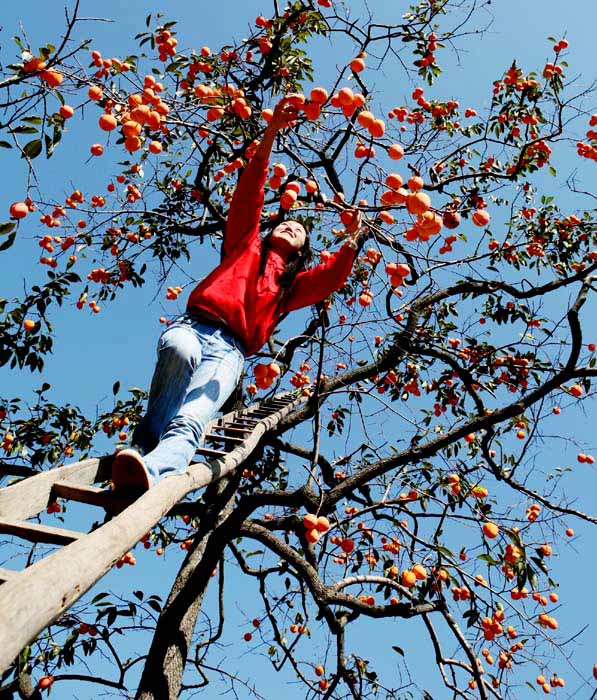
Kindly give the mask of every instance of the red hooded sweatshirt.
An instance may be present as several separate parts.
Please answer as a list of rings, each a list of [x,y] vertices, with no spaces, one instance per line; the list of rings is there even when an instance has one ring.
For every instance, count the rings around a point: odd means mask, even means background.
[[[282,303],[278,305],[283,290],[279,282],[286,263],[283,257],[273,250],[269,251],[263,275],[259,274],[261,247],[259,227],[264,200],[264,185],[267,178],[269,161],[255,156],[246,166],[240,178],[231,202],[224,237],[222,262],[193,289],[187,304],[187,310],[198,309],[218,318],[244,342],[248,355],[256,353],[270,337],[282,314],[320,302],[344,285],[354,263],[355,251],[346,244],[320,264],[297,274]]]

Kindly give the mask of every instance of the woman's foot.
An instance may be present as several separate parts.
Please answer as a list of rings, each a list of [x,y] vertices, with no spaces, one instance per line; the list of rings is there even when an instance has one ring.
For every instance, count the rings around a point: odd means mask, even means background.
[[[132,448],[127,448],[122,450],[115,455],[112,467],[112,480],[115,490],[126,489],[140,491],[146,491],[150,489],[152,484],[152,480],[141,454],[136,450]]]

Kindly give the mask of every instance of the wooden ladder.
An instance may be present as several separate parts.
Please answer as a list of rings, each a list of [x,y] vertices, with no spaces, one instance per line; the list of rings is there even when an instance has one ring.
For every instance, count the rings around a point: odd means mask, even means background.
[[[184,474],[169,476],[135,500],[93,484],[109,482],[113,455],[85,460],[37,474],[0,490],[0,532],[34,542],[65,545],[21,571],[0,568],[0,674],[6,670],[24,647],[71,606],[119,561],[163,516],[184,513],[184,505],[179,502],[189,493],[223,477],[241,465],[253,451],[263,436],[305,399],[294,392],[286,392],[241,411],[231,412],[209,423],[203,440],[220,445],[220,449],[202,447],[196,451],[203,460],[192,463]],[[98,506],[118,514],[106,523],[89,533],[48,526],[26,521],[42,512],[58,497]]]

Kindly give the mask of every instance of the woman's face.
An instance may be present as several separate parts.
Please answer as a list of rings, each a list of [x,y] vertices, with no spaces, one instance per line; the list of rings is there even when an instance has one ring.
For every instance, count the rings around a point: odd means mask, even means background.
[[[271,247],[279,253],[289,255],[301,249],[305,243],[306,237],[306,233],[304,227],[297,221],[290,220],[280,223],[272,232],[270,239]]]

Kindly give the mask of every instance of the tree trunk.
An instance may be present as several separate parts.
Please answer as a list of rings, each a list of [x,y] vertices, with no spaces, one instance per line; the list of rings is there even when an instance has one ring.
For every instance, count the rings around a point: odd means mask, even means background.
[[[240,477],[234,473],[230,478],[217,482],[205,494],[206,500],[211,503],[200,525],[191,550],[182,565],[159,619],[140,681],[135,700],[178,700],[184,671],[187,660],[198,615],[213,572],[228,542],[228,538],[214,531],[218,524],[227,518],[232,511]]]

